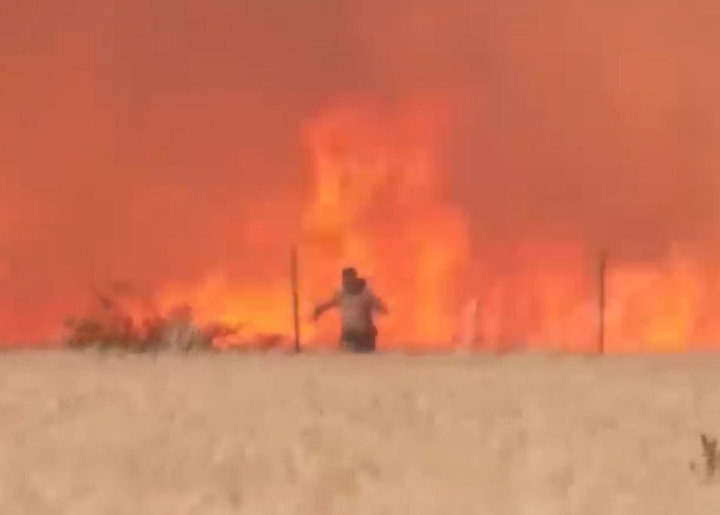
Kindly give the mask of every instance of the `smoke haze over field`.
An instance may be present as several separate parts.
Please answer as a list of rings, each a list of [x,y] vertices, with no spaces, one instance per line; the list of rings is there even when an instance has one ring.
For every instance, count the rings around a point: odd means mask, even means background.
[[[480,330],[484,343],[553,340],[568,346],[593,339],[594,262],[604,248],[615,262],[609,281],[615,300],[609,307],[610,336],[619,344],[635,340],[655,348],[683,348],[690,341],[720,341],[712,309],[720,299],[720,217],[718,211],[720,151],[720,73],[714,63],[720,51],[720,5],[708,0],[608,0],[603,2],[468,0],[315,0],[97,1],[0,0],[0,340],[22,343],[55,336],[63,317],[84,312],[94,292],[122,280],[147,301],[144,310],[164,310],[174,303],[191,302],[203,318],[255,324],[258,332],[287,331],[287,257],[289,245],[302,236],[305,303],[329,292],[339,263],[357,261],[400,311],[388,326],[388,336],[407,341],[451,337],[459,305],[471,294],[481,297]],[[441,291],[431,314],[406,306]],[[402,281],[392,278],[404,262],[416,262]],[[378,222],[368,214],[385,211],[388,217]]]

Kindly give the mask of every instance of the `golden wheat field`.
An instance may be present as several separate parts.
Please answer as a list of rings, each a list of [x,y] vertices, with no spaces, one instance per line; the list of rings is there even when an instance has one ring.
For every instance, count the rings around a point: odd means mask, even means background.
[[[720,485],[705,480],[700,434],[720,435],[720,357],[696,356],[610,357],[547,356],[255,355],[230,354],[148,355],[90,352],[5,352],[0,357],[0,510],[1,515],[280,514],[488,514],[577,515],[720,514]]]

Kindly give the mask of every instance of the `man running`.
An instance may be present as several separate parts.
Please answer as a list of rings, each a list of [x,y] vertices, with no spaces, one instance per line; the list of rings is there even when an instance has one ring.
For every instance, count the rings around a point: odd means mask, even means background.
[[[314,311],[314,319],[317,320],[323,313],[332,308],[339,308],[341,315],[341,329],[340,344],[342,348],[356,352],[371,352],[375,351],[377,331],[373,321],[373,310],[385,314],[389,311],[383,301],[371,292],[364,279],[358,277],[357,272],[354,268],[349,267],[342,270],[342,289],[326,302],[318,305]]]

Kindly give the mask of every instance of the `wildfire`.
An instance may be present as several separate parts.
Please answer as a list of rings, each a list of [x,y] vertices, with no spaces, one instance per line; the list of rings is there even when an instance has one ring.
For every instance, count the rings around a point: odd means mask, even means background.
[[[692,254],[676,245],[665,259],[655,264],[618,264],[608,278],[608,290],[613,299],[608,308],[608,323],[609,337],[618,350],[680,351],[703,348],[720,343],[720,318],[716,310],[720,299],[718,267],[710,260],[694,258]]]
[[[118,2],[118,9],[97,8],[99,3],[83,0],[73,9],[59,9],[59,2],[17,2],[0,19],[0,346],[55,344],[74,330],[80,340],[129,338],[140,345],[182,326],[221,347],[291,346],[294,328],[290,257],[294,247],[299,257],[300,324],[304,346],[337,346],[338,319],[330,314],[317,323],[310,321],[313,304],[334,293],[342,266],[354,265],[390,307],[390,316],[379,318],[379,348],[588,351],[661,353],[720,347],[720,205],[717,201],[720,154],[720,73],[715,65],[720,33],[714,28],[716,2],[601,2],[413,1],[400,8],[388,1],[298,2],[280,17],[274,2],[212,0],[181,9],[172,2]]]
[[[301,220],[300,255],[300,283],[303,308],[301,326],[306,346],[334,345],[337,329],[332,318],[317,325],[309,322],[310,304],[330,295],[338,285],[340,268],[349,264],[356,266],[392,307],[392,316],[382,323],[383,345],[448,345],[458,328],[458,311],[463,297],[459,294],[468,260],[467,233],[461,213],[443,200],[440,176],[436,161],[440,110],[427,103],[404,106],[390,113],[368,104],[341,105],[309,120],[304,130],[311,188]],[[222,271],[215,271],[198,284],[167,287],[160,295],[160,307],[166,311],[180,303],[189,303],[199,324],[219,323],[238,328],[238,333],[220,342],[220,346],[247,345],[259,335],[270,334],[289,336],[292,326],[288,270],[278,268],[275,280],[256,281],[251,276],[230,278]],[[288,250],[295,242],[286,241]]]
[[[314,299],[336,279],[337,270],[346,263],[355,264],[368,274],[374,287],[388,298],[394,313],[383,325],[384,346],[438,346],[447,348],[461,344],[456,337],[461,335],[473,347],[494,350],[530,348],[596,352],[602,344],[604,352],[650,351],[659,352],[687,350],[720,341],[720,323],[712,310],[720,299],[719,278],[711,259],[699,259],[693,249],[675,244],[667,254],[638,262],[613,256],[611,248],[608,267],[601,277],[599,256],[608,249],[590,248],[579,241],[545,241],[529,238],[506,245],[490,241],[488,256],[470,248],[469,222],[462,211],[446,200],[439,162],[445,127],[427,104],[412,104],[389,114],[361,104],[331,111],[311,122],[307,134],[312,161],[314,191],[304,216],[307,293]],[[331,336],[329,323],[313,334],[326,340]],[[600,306],[600,288],[606,290],[605,306]],[[599,341],[601,323],[605,339]]]
[[[442,104],[424,99],[388,109],[366,102],[343,103],[309,120],[302,132],[308,158],[308,193],[300,221],[300,237],[279,244],[288,254],[266,266],[262,274],[232,274],[223,268],[212,270],[199,283],[167,283],[152,304],[125,303],[124,316],[113,315],[105,325],[126,335],[139,333],[137,327],[156,328],[151,321],[177,313],[178,306],[190,305],[193,322],[220,347],[289,345],[293,325],[288,263],[291,245],[298,244],[300,253],[301,328],[305,346],[335,345],[337,322],[330,317],[315,325],[307,319],[312,304],[333,293],[341,267],[354,264],[391,307],[391,316],[380,320],[380,348],[447,348],[467,346],[489,350],[528,349],[596,351],[601,323],[605,332],[604,351],[677,351],[720,340],[720,325],[713,313],[720,289],[711,261],[691,260],[692,253],[677,246],[665,258],[635,262],[610,259],[606,275],[600,277],[599,254],[574,241],[547,241],[527,239],[503,246],[500,242],[484,242],[485,250],[471,250],[469,222],[464,212],[448,200],[440,164],[449,112]],[[608,295],[602,313],[599,301],[600,282]],[[252,231],[272,232],[272,228],[264,227]],[[262,244],[253,249],[263,254]]]
[[[384,345],[448,345],[457,329],[463,277],[468,263],[469,251],[467,232],[463,215],[443,198],[443,186],[437,162],[443,121],[432,102],[406,105],[389,114],[367,105],[344,107],[328,112],[310,123],[306,135],[311,153],[314,187],[304,218],[305,277],[310,281],[310,298],[328,294],[337,281],[338,270],[347,263],[356,266],[369,278],[371,286],[391,305],[392,316],[382,323]],[[326,326],[318,328],[317,336],[330,337]]]

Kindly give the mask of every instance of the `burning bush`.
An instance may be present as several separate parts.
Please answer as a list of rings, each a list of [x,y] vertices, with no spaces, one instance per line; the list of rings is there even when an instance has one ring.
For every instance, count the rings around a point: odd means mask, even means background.
[[[166,350],[181,352],[188,352],[196,350],[225,350],[230,349],[269,350],[287,346],[288,338],[279,334],[263,334],[243,335],[240,327],[218,322],[201,327],[194,321],[192,308],[187,305],[179,306],[161,315],[155,314],[138,314],[119,296],[98,295],[93,309],[86,316],[68,319],[65,324],[68,334],[65,340],[65,346],[75,349],[99,348],[103,350],[118,349],[139,352]]]
[[[182,351],[211,348],[215,337],[233,334],[233,329],[228,327],[214,328],[210,331],[202,331],[193,323],[191,307],[187,306],[180,307],[163,316],[156,315],[146,316],[135,316],[116,299],[102,295],[97,297],[96,305],[89,315],[79,318],[72,318],[66,321],[65,327],[70,331],[64,343],[70,348],[81,349],[96,347],[102,349],[116,348],[134,351],[143,351],[163,349]]]

